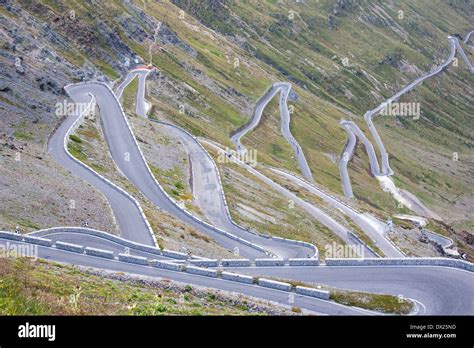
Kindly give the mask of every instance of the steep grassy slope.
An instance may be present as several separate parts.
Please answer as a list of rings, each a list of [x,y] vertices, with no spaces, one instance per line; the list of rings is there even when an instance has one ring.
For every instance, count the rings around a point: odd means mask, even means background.
[[[440,62],[448,56],[447,35],[467,31],[469,24],[462,12],[471,10],[468,2],[459,2],[451,6],[440,3],[415,4],[402,2],[392,5],[365,1],[361,6],[342,1],[335,4],[324,2],[293,3],[289,2],[234,2],[226,6],[218,1],[200,3],[174,1],[182,8],[198,18],[205,24],[221,32],[256,58],[274,67],[282,78],[291,80],[303,88],[294,87],[300,98],[296,102],[292,129],[305,150],[310,164],[316,174],[316,180],[335,191],[341,193],[338,171],[333,159],[340,153],[346,136],[338,126],[338,119],[352,117],[365,129],[361,115],[395,92],[402,86]],[[465,126],[472,110],[470,90],[466,82],[471,79],[461,63],[435,79],[441,81],[442,87],[431,80],[401,100],[421,103],[422,119],[418,122],[406,119],[376,119],[391,155],[400,185],[412,190],[449,220],[464,219],[470,214],[467,210],[460,214],[450,212],[449,198],[469,191],[465,181],[471,178],[462,171],[457,172],[457,177],[441,172],[423,153],[429,148],[439,160],[451,158],[453,152],[461,153],[467,167],[471,162],[472,136]],[[376,209],[397,211],[396,205],[388,194],[381,194],[377,183],[366,175],[367,161],[364,154],[360,162],[354,166],[353,179],[358,197],[374,204]],[[426,188],[418,182],[411,186],[414,177],[424,176],[423,169],[440,177],[441,186]],[[406,141],[418,142],[422,133],[424,144],[418,147],[417,163],[410,163],[406,156]],[[266,139],[266,147],[275,149],[275,135],[279,127],[272,126],[273,130]],[[443,95],[453,95],[451,99],[438,104]],[[441,17],[439,8],[443,6],[447,8]],[[444,144],[437,143],[441,131]],[[332,105],[326,105],[325,100],[331,101]],[[179,31],[187,39],[186,33]]]
[[[390,3],[378,1],[310,1],[302,2],[280,1],[237,1],[230,3],[217,1],[196,2],[175,0],[173,2],[199,19],[204,24],[220,32],[254,57],[278,70],[281,79],[293,81],[299,98],[295,105],[292,129],[303,148],[316,180],[336,192],[341,193],[337,164],[330,160],[340,153],[346,137],[336,123],[342,118],[352,118],[366,131],[362,115],[417,77],[443,62],[449,54],[447,35],[462,35],[470,29],[469,14],[473,12],[473,4],[467,1],[446,2],[438,1],[399,1]],[[473,145],[472,126],[473,102],[472,78],[460,59],[458,66],[452,65],[443,73],[427,82],[402,98],[400,102],[420,102],[422,115],[420,121],[402,117],[377,117],[376,122],[391,158],[396,180],[400,187],[411,191],[446,220],[466,229],[472,228],[472,191]],[[368,175],[368,162],[362,147],[349,167],[356,196],[381,214],[400,210],[389,195],[380,191],[378,183]],[[270,149],[278,126],[273,125],[272,135],[259,139]],[[326,100],[331,103],[326,113],[320,111]],[[456,162],[452,160],[455,151],[460,159]],[[474,56],[466,49],[472,61]]]

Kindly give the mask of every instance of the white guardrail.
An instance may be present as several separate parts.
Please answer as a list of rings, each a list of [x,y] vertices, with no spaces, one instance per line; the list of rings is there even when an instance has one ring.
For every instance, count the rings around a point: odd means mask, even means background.
[[[168,250],[162,250],[133,242],[124,239],[104,232],[91,229],[81,228],[66,228],[55,228],[33,232],[35,234],[23,235],[4,231],[0,231],[0,238],[1,238],[65,250],[78,253],[82,253],[90,249],[98,250],[94,248],[85,248],[80,245],[72,244],[58,241],[54,242],[41,236],[57,232],[72,232],[77,231],[106,239],[133,249],[167,257],[178,260],[184,260],[192,266],[205,267],[251,267],[253,264],[257,267],[281,267],[288,266],[292,267],[305,266],[320,266],[319,259],[307,258],[291,258],[287,260],[270,258],[268,259],[255,259],[254,263],[249,259],[209,259],[198,257],[191,258],[186,254]],[[474,264],[463,260],[451,258],[344,258],[340,259],[330,258],[325,259],[325,266],[441,266],[461,269],[474,272]],[[177,265],[171,261],[163,261],[158,261]],[[147,259],[147,263],[158,260]],[[134,259],[135,263],[138,261]]]
[[[80,245],[73,244],[59,241],[56,241],[55,244],[56,248],[59,249],[69,251],[71,252],[82,253],[84,252],[84,247]]]
[[[324,261],[326,266],[437,266],[441,266],[461,269],[474,272],[474,263],[458,259],[450,258],[338,258],[328,258]],[[31,235],[23,235],[5,231],[0,231],[0,238],[10,240],[70,251],[80,253],[86,252],[91,249],[100,250],[93,248],[85,248],[82,246],[58,241],[54,242],[48,239]],[[266,267],[270,266],[277,267],[320,266],[319,260],[310,258],[292,258],[287,260],[279,259],[256,259],[254,263],[256,267]],[[220,260],[214,259],[196,258],[185,261],[192,266],[211,267],[250,267],[254,264],[248,259],[224,259]],[[64,228],[70,231],[73,230],[84,230],[92,235],[103,237],[106,236],[110,240],[115,242],[124,243],[123,245],[138,250],[165,256],[160,249],[154,248],[125,240],[119,237],[108,234],[103,232],[90,229],[74,228]],[[163,263],[181,267],[186,266],[172,261],[167,261],[147,259],[147,263]],[[58,227],[53,229],[38,231],[38,235],[54,232],[64,231]],[[172,259],[177,253],[182,256],[187,254],[169,251]],[[184,259],[174,257],[178,261]]]
[[[99,249],[97,248],[87,247],[84,249],[86,254],[92,256],[101,257],[110,259],[114,259],[114,253],[111,251]]]
[[[235,273],[223,271],[221,274],[221,278],[227,280],[228,280],[245,283],[248,284],[252,284],[253,282],[253,277],[237,273]]]
[[[265,287],[271,288],[283,291],[291,291],[292,286],[288,283],[284,282],[276,281],[269,279],[263,278],[259,278],[258,281],[258,285]]]
[[[364,258],[358,259],[354,258],[340,259],[333,259],[329,258],[325,260],[327,266],[441,266],[461,269],[474,272],[474,264],[463,260],[448,258]]]
[[[206,260],[198,256],[190,255],[183,253],[166,249],[161,250],[161,249],[138,243],[101,231],[88,228],[78,227],[55,227],[53,228],[36,231],[26,235],[25,236],[43,237],[49,235],[57,233],[79,233],[93,236],[108,240],[128,248],[153,254],[165,256],[170,258],[181,259],[188,259],[190,258],[199,260],[201,259]],[[61,244],[64,242],[56,242]]]

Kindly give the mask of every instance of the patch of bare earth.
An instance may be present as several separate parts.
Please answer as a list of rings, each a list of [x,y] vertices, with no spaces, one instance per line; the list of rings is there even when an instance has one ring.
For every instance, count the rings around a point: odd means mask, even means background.
[[[88,221],[90,227],[112,232],[114,228],[112,215],[105,198],[90,185],[69,173],[52,159],[43,145],[32,142],[19,141],[9,137],[1,136],[0,141],[0,190],[1,194],[0,215],[0,230],[13,231],[18,224],[21,231],[27,232],[39,229],[60,226],[80,226],[81,222]]]

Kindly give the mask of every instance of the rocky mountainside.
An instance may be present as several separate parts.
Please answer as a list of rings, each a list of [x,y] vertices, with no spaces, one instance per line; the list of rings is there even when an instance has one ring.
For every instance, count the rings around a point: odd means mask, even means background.
[[[470,0],[434,1],[269,0],[263,1],[183,0],[161,1],[137,0],[102,1],[94,0],[0,0],[0,229],[13,230],[17,224],[25,231],[61,225],[77,225],[86,220],[96,228],[116,232],[113,219],[103,196],[75,178],[52,161],[47,150],[49,136],[66,115],[58,105],[70,102],[62,87],[69,83],[93,80],[115,83],[137,64],[152,64],[159,70],[148,78],[147,99],[152,105],[151,116],[180,125],[194,134],[231,147],[230,134],[249,120],[255,102],[274,81],[287,81],[293,84],[291,130],[303,149],[316,182],[342,197],[342,189],[337,162],[346,141],[346,134],[339,124],[341,119],[353,120],[370,136],[362,115],[406,85],[443,62],[449,55],[448,35],[463,37],[473,26],[474,4]],[[473,78],[459,56],[458,62],[404,96],[400,102],[419,103],[422,116],[417,120],[407,117],[376,117],[375,122],[389,154],[397,186],[411,192],[442,218],[443,222],[431,222],[434,230],[452,237],[468,249],[474,227],[474,151],[474,101]],[[349,168],[356,199],[351,203],[386,219],[396,213],[408,213],[370,176],[368,159],[363,147],[359,145]],[[298,172],[297,164],[279,130],[276,100],[264,114],[264,123],[242,140],[244,144],[257,150],[262,163]],[[474,51],[461,42],[470,60],[474,61]]]

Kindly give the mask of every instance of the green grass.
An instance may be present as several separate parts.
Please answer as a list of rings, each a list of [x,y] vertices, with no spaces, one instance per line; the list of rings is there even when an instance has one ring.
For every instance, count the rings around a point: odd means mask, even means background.
[[[95,171],[101,173],[105,173],[106,171],[105,167],[102,165],[94,163],[90,163],[89,166]]]
[[[267,106],[267,108],[263,111],[261,121],[255,129],[242,138],[242,143],[250,150],[257,150],[257,161],[276,167],[284,168],[292,171],[299,172],[298,166],[292,148],[286,141],[281,133],[280,124],[279,96],[277,94]]]
[[[77,133],[83,136],[92,140],[100,140],[100,133],[98,129],[91,125],[87,124],[77,130]]]
[[[116,72],[114,68],[112,67],[107,63],[103,61],[99,60],[95,59],[97,60],[93,60],[94,64],[108,77],[113,80],[114,80],[120,77],[120,75]]]
[[[34,261],[30,259],[10,259],[2,258],[0,262],[0,315],[183,315],[247,315],[247,302],[246,298],[236,301],[211,290],[207,291],[195,290],[189,286],[181,288],[163,280],[150,284],[130,280],[120,281],[86,273],[70,266],[62,265],[41,260]],[[264,310],[255,314],[265,314]]]
[[[15,104],[9,99],[2,96],[0,96],[0,102],[2,102],[12,106],[15,106]]]
[[[32,140],[33,138],[32,134],[31,133],[24,131],[18,130],[14,132],[14,134],[15,138],[19,140]]]
[[[77,67],[82,67],[86,61],[85,55],[75,50],[67,50],[58,48],[59,53],[68,61]]]
[[[131,113],[135,113],[135,103],[138,87],[138,79],[139,78],[135,77],[124,90],[122,96],[122,103],[124,110]]]
[[[47,306],[35,299],[22,294],[22,284],[17,278],[9,277],[0,279],[0,313],[3,315],[43,315],[48,314]]]
[[[378,294],[373,294],[364,292],[333,290],[330,293],[330,299],[341,304],[367,309],[384,313],[397,314],[408,314],[411,312],[413,304],[409,301],[392,295]]]
[[[82,141],[81,138],[74,134],[71,134],[70,137],[71,140],[79,144],[83,142]]]
[[[150,164],[149,165],[152,172],[159,182],[163,185],[165,190],[170,194],[176,197],[178,197],[186,195],[185,188],[183,183],[184,179],[184,174],[178,165],[173,166],[171,169],[165,170]]]
[[[71,154],[74,157],[82,162],[84,162],[87,160],[87,156],[83,151],[81,144],[74,142],[69,142],[67,146],[68,150]]]
[[[40,225],[38,225],[34,222],[28,219],[22,218],[17,218],[16,222],[20,227],[23,230],[31,231],[38,230],[41,228]]]

